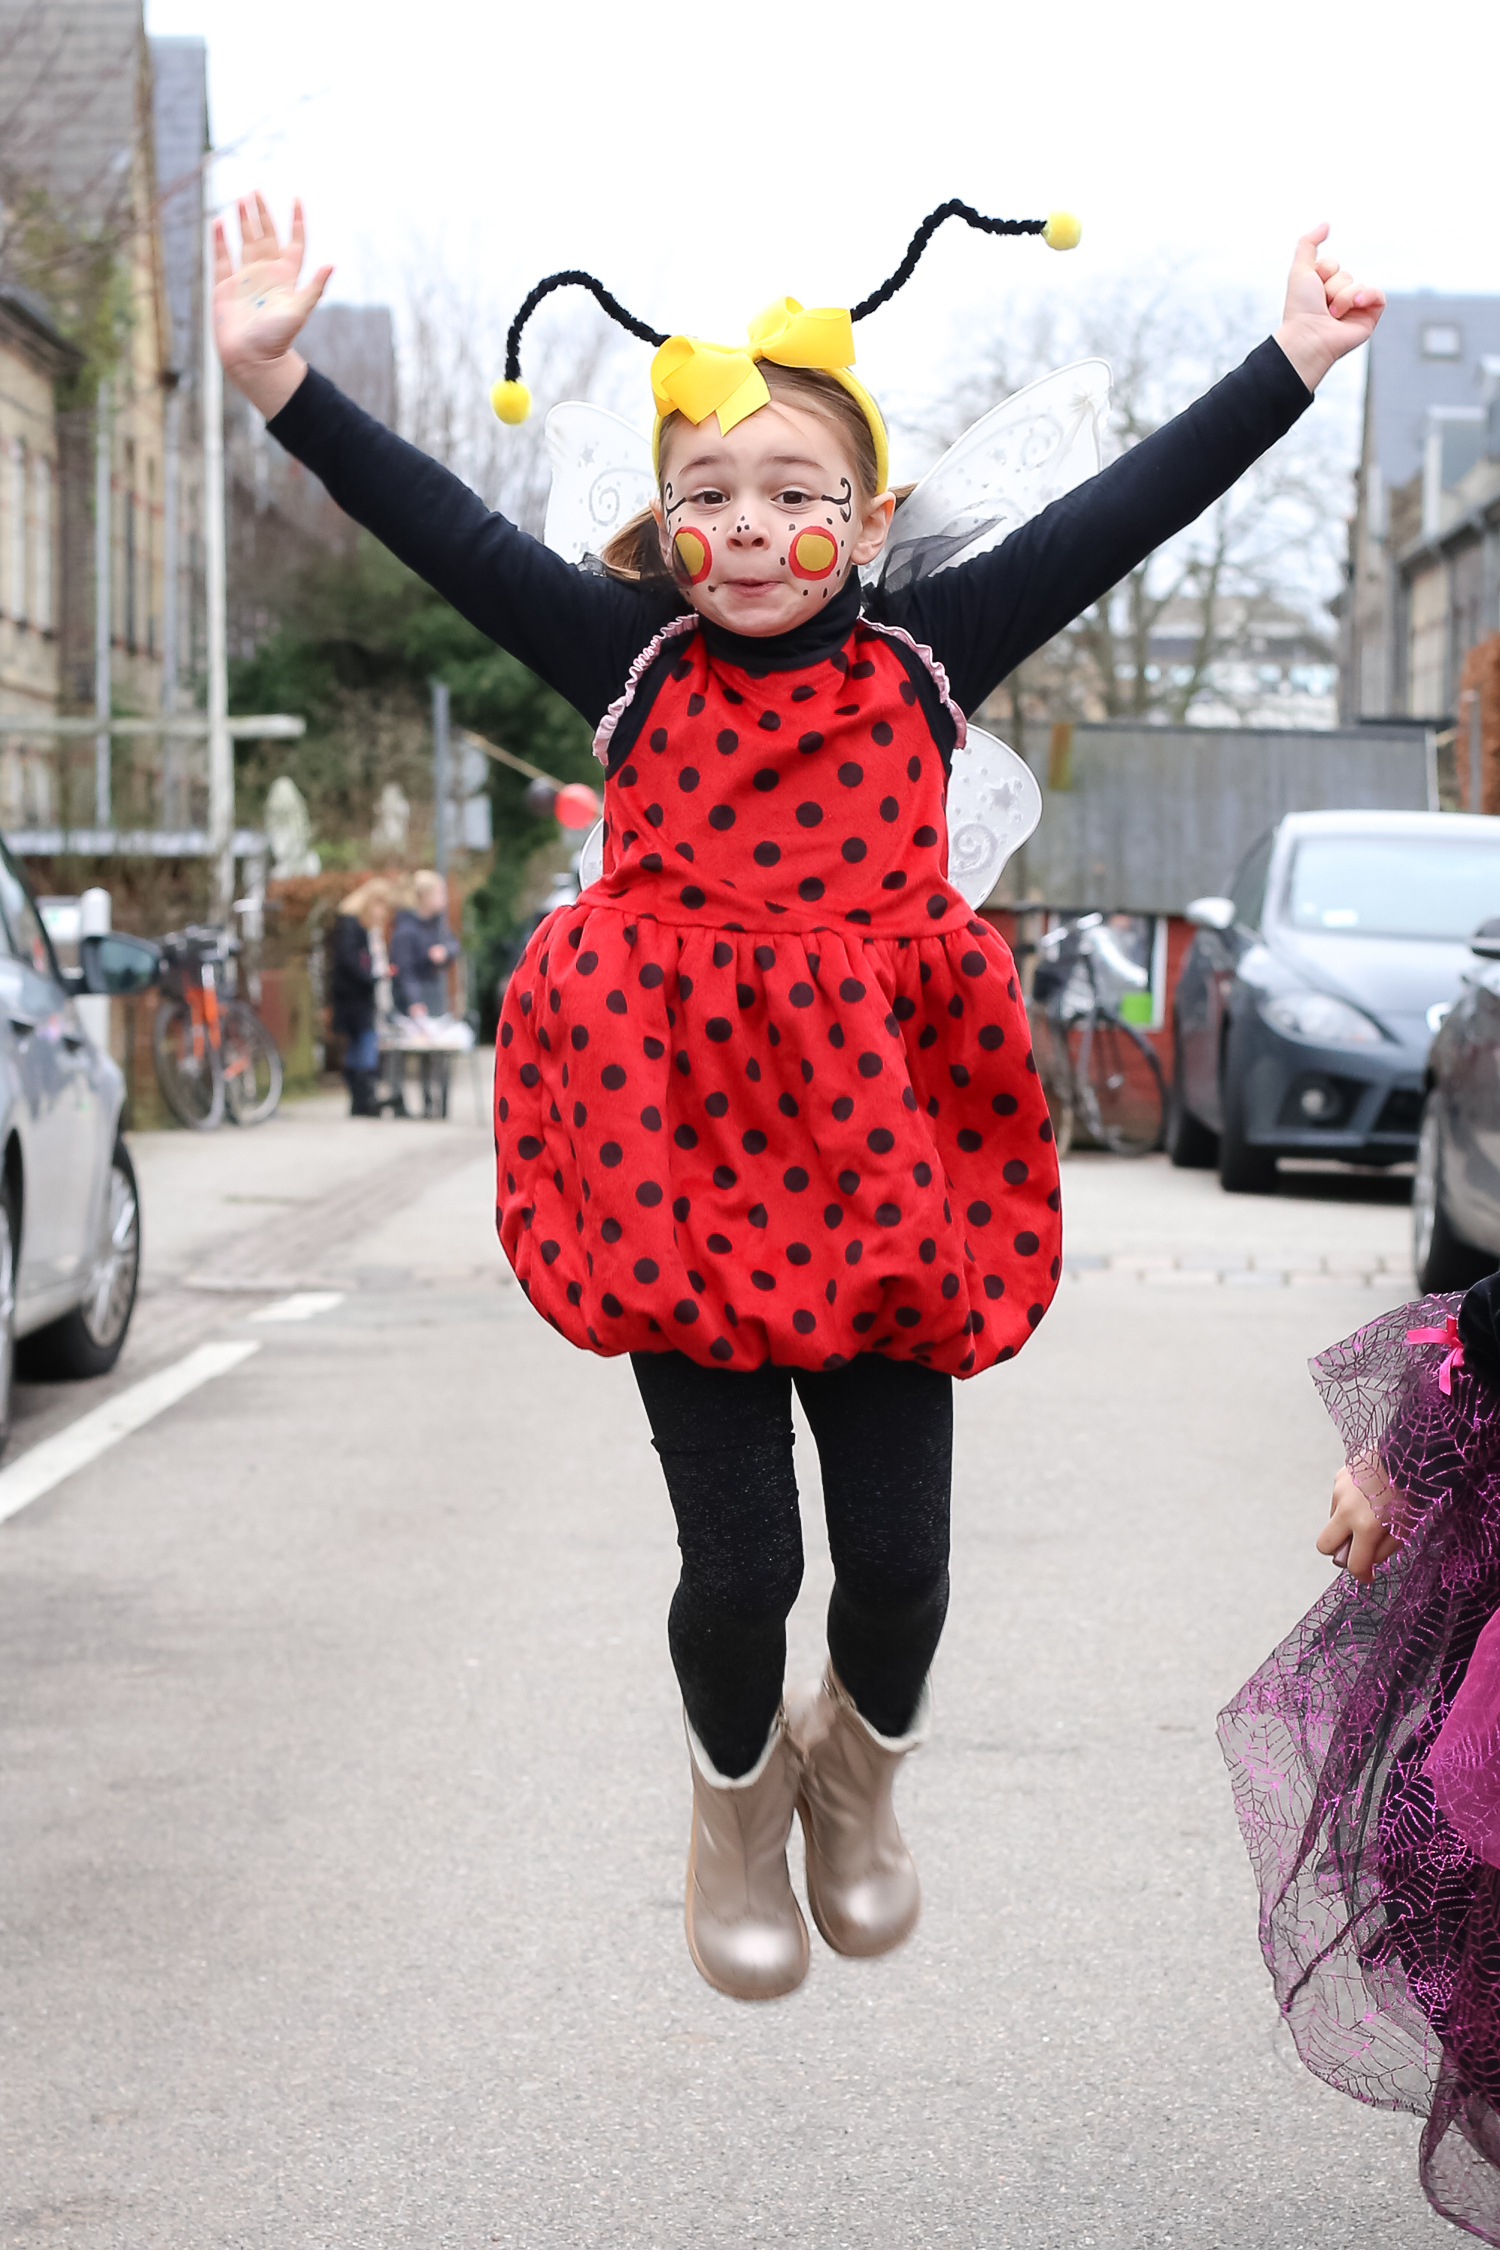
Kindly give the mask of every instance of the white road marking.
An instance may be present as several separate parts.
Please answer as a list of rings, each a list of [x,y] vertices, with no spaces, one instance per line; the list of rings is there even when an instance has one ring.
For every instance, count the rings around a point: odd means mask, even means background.
[[[0,1471],[0,1523],[5,1521],[127,1436],[209,1380],[232,1369],[260,1348],[258,1341],[243,1341],[203,1344],[176,1363],[142,1380],[33,1448],[11,1466]]]
[[[331,1291],[308,1291],[294,1293],[264,1307],[248,1317],[255,1323],[281,1323],[306,1321],[337,1306],[344,1301],[344,1293]]]

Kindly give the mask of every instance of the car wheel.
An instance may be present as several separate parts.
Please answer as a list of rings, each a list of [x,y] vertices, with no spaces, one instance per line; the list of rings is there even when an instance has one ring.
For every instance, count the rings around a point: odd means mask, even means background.
[[[1184,1093],[1180,1032],[1174,1024],[1174,1055],[1165,1142],[1170,1163],[1176,1168],[1211,1169],[1218,1163],[1219,1136],[1197,1118],[1188,1107]]]
[[[1231,1028],[1225,1054],[1221,1108],[1223,1122],[1219,1140],[1218,1161],[1221,1186],[1228,1193],[1267,1194],[1273,1192],[1277,1183],[1276,1160],[1273,1151],[1251,1145],[1246,1138],[1242,1076],[1236,1063],[1234,1034]]]
[[[1418,1288],[1424,1295],[1466,1288],[1495,1269],[1495,1258],[1462,1238],[1450,1224],[1443,1201],[1444,1144],[1441,1095],[1435,1091],[1428,1095],[1421,1121],[1412,1198],[1412,1260]]]
[[[16,1369],[15,1314],[17,1252],[19,1237],[18,1215],[13,1187],[7,1180],[0,1187],[0,1454],[4,1451],[12,1431],[14,1382]]]
[[[86,1379],[110,1372],[120,1356],[133,1310],[140,1265],[140,1221],[138,1191],[131,1158],[123,1142],[117,1139],[112,1157],[102,1237],[85,1297],[72,1311],[24,1340],[20,1351],[24,1374],[46,1380]]]

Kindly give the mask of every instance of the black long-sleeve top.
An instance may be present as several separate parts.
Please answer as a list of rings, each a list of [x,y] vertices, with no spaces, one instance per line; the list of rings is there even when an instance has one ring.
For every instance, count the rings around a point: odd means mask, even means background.
[[[368,931],[353,914],[339,913],[333,924],[330,941],[332,1018],[334,1031],[350,1037],[373,1028],[375,1021],[375,978]]]
[[[997,549],[890,594],[878,589],[862,598],[875,622],[901,627],[938,657],[960,708],[973,711],[1012,670],[1223,494],[1305,412],[1312,396],[1274,339],[1267,339],[1233,372],[1159,431],[1010,534]],[[464,482],[378,423],[312,370],[268,427],[283,446],[321,479],[331,496],[480,630],[538,674],[594,725],[622,692],[631,663],[667,620],[685,608],[671,585],[633,586],[572,565],[488,507]],[[854,585],[819,617],[785,635],[750,639],[705,622],[704,634],[716,654],[776,670],[814,660],[822,638],[847,632],[860,598]]]

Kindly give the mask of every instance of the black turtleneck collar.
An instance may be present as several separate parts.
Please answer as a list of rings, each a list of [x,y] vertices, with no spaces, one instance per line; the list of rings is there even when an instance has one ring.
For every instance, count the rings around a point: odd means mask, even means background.
[[[806,622],[780,635],[752,636],[735,633],[706,618],[700,618],[700,629],[711,656],[744,669],[751,677],[762,677],[773,672],[798,669],[832,656],[845,643],[860,614],[862,590],[858,571],[853,569],[840,593]]]

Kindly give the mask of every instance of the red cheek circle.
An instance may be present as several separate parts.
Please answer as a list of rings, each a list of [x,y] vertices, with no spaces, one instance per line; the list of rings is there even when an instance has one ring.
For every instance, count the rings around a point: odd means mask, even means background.
[[[707,578],[712,566],[712,554],[710,544],[704,534],[692,528],[681,528],[674,534],[673,549],[678,567],[689,584],[696,585]]]
[[[817,581],[828,578],[838,566],[838,546],[831,533],[823,529],[809,526],[796,531],[790,543],[789,558],[791,572],[800,579]]]

